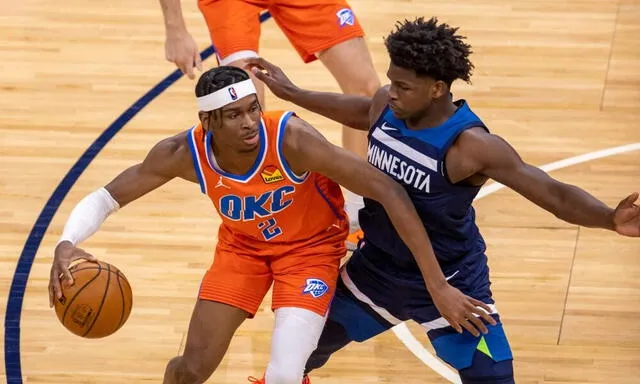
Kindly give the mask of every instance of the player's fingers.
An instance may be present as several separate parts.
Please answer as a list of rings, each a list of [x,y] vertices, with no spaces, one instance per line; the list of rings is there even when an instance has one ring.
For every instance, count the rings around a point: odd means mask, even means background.
[[[447,316],[443,316],[445,319],[450,325],[453,328],[459,333],[463,333],[461,332],[463,331],[459,323],[455,321]]]
[[[183,62],[183,69],[184,67],[183,73],[187,75],[189,79],[194,79],[195,77],[194,69],[192,60],[193,59],[189,58],[188,62]]]
[[[52,288],[54,297],[52,299],[52,303],[51,303],[53,306],[53,300],[60,299],[62,296],[62,292],[60,282],[60,274],[58,269],[54,267],[52,270],[50,280],[51,290]]]
[[[65,269],[63,273],[63,278],[68,287],[73,286],[74,282],[74,280],[71,273],[69,269]],[[59,297],[63,296],[62,295],[61,293]]]
[[[273,64],[265,59],[261,57],[258,57],[257,60],[258,65],[269,72],[269,73],[273,73],[274,71],[278,69],[278,67]]]
[[[251,71],[256,78],[268,85],[270,80],[271,80],[270,77],[259,69],[255,67],[251,68]]]
[[[474,307],[472,311],[480,316],[493,326],[497,324],[496,320],[489,314],[493,311],[487,304],[475,299],[470,298],[471,303]]]
[[[263,70],[265,70],[264,61],[262,58],[258,57],[253,57],[245,59],[245,67],[252,69],[257,68]]]
[[[54,305],[54,300],[55,294],[53,286],[51,279],[48,286],[49,305],[49,306],[51,309]]]
[[[76,249],[72,257],[72,262],[82,259],[86,260],[90,262],[97,262],[97,258],[93,255],[88,253],[84,250]]]
[[[202,62],[200,54],[196,48],[194,58],[194,64],[196,68],[200,71],[204,70],[203,69]]]
[[[478,330],[484,334],[488,334],[488,330],[486,326],[482,320],[478,317],[477,317],[472,314],[470,314],[468,318],[468,319]]]
[[[620,202],[617,207],[618,208],[627,208],[633,206],[634,202],[638,199],[638,192],[634,192],[621,201]]]
[[[465,320],[460,321],[460,325],[467,330],[475,337],[481,336],[477,328],[471,324],[471,322],[467,319],[463,319]]]

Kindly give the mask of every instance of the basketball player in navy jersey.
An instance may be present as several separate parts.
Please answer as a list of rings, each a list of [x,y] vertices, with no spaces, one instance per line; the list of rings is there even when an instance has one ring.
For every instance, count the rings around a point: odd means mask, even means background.
[[[485,243],[477,227],[472,202],[483,184],[490,178],[511,188],[540,207],[569,223],[612,230],[627,236],[640,236],[640,207],[634,204],[639,193],[632,193],[613,210],[580,188],[557,181],[541,170],[523,162],[514,149],[503,139],[492,134],[464,100],[452,101],[450,87],[455,80],[469,81],[473,67],[468,57],[472,50],[454,28],[431,19],[400,22],[385,41],[391,62],[387,72],[390,84],[380,89],[372,98],[300,90],[275,66],[261,59],[252,60],[253,71],[277,96],[351,127],[369,131],[368,161],[404,186],[411,198],[431,239],[436,256],[446,278],[441,281],[428,281],[417,266],[409,250],[399,237],[383,208],[378,202],[367,198],[358,218],[365,236],[341,272],[341,279],[318,347],[307,362],[307,372],[324,365],[331,355],[352,341],[364,341],[403,321],[414,320],[424,328],[438,356],[459,371],[463,384],[514,383],[511,351],[491,293]],[[435,306],[434,286],[450,284],[469,296],[490,305],[496,325],[487,325],[488,332],[468,331],[441,315]]]

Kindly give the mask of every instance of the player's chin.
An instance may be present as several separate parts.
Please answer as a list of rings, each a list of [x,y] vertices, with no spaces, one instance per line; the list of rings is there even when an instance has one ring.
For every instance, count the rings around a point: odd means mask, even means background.
[[[395,118],[400,119],[404,119],[409,116],[408,115],[406,111],[394,104],[390,104],[389,107],[389,108],[392,112]]]
[[[260,143],[247,143],[243,141],[242,141],[238,147],[238,151],[241,152],[252,152],[256,150],[259,147]]]
[[[406,119],[411,115],[406,112],[400,109],[392,109],[392,113],[394,117],[400,120],[402,120]]]

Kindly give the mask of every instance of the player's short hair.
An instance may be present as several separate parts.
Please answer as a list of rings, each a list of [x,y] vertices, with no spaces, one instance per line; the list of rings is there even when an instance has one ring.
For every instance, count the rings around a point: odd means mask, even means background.
[[[467,37],[456,34],[458,28],[453,28],[446,24],[439,24],[436,17],[426,21],[421,17],[411,21],[406,20],[396,23],[396,29],[386,37],[385,44],[392,63],[401,68],[413,70],[420,76],[428,76],[434,79],[444,81],[449,87],[455,79],[460,79],[469,83],[474,66],[468,58],[472,51],[470,46],[463,41]]]
[[[247,72],[240,68],[229,66],[220,66],[208,70],[202,74],[197,83],[195,89],[196,97],[201,97],[210,94],[227,86],[228,86],[250,78]]]

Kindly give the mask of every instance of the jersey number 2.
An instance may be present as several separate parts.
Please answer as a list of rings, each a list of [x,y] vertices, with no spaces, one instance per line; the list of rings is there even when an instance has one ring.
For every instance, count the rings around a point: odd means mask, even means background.
[[[262,229],[262,234],[264,238],[268,241],[282,234],[281,228],[277,226],[277,222],[274,218],[270,218],[269,220],[262,222],[258,225],[258,229]]]

